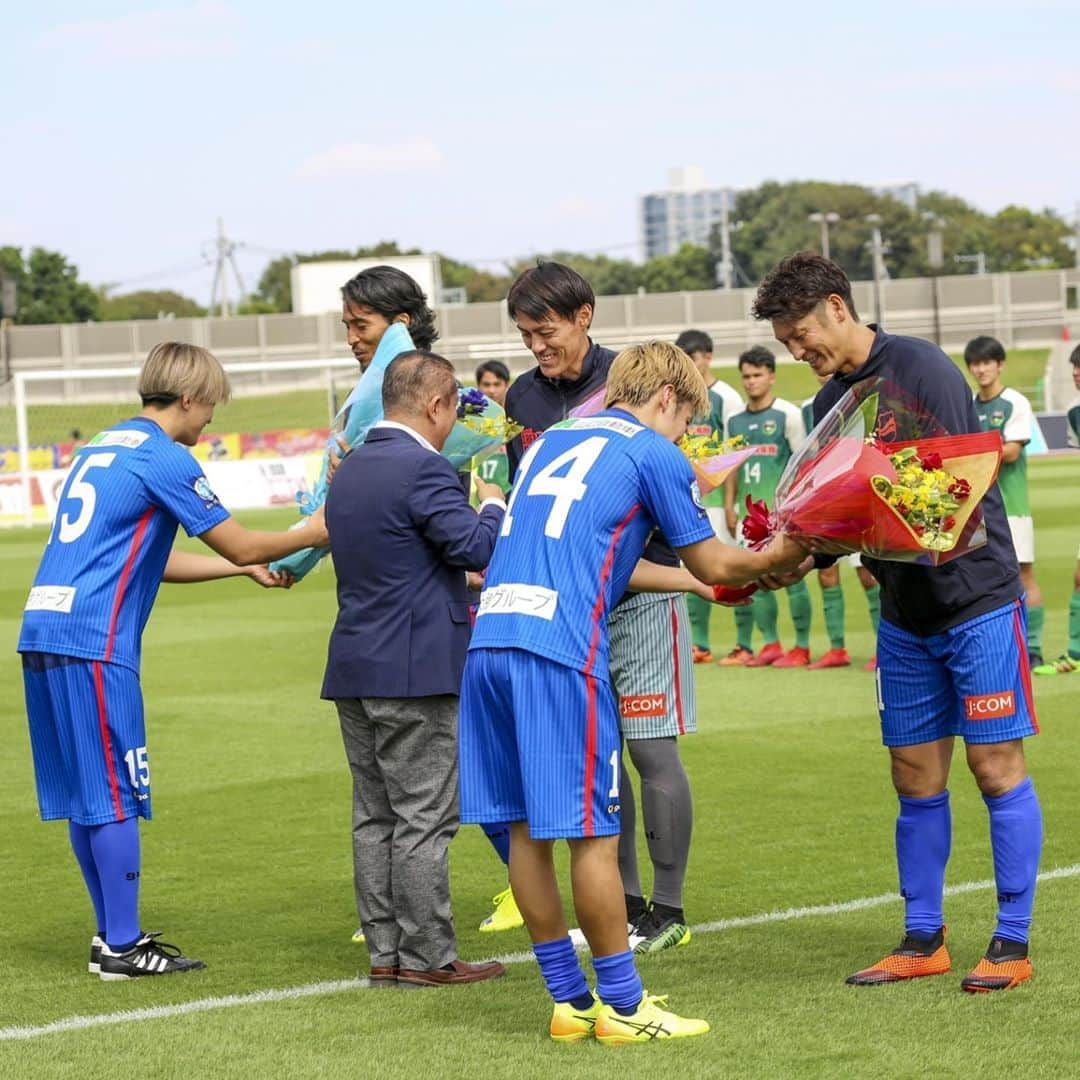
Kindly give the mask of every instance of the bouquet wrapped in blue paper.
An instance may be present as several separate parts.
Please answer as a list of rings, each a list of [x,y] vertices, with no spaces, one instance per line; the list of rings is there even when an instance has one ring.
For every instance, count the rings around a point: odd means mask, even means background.
[[[360,445],[373,425],[383,418],[382,401],[382,386],[385,370],[398,355],[415,347],[405,325],[395,321],[384,332],[369,366],[363,373],[333,421],[318,479],[312,493],[298,493],[297,498],[302,516],[308,516],[325,502],[329,484],[327,476],[330,452],[341,453],[336,437],[340,434],[351,447]],[[330,552],[328,548],[306,548],[271,564],[271,570],[288,572],[298,582]]]
[[[459,388],[458,418],[442,450],[442,455],[447,458],[456,469],[462,470],[474,459],[480,458],[504,445],[520,431],[521,427],[509,419],[500,405],[475,388]]]

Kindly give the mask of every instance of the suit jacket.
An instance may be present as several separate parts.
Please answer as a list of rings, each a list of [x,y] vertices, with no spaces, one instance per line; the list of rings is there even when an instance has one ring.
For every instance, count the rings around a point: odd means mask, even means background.
[[[338,616],[330,638],[322,696],[329,699],[363,697],[419,697],[458,693],[470,634],[470,617],[465,571],[483,569],[490,559],[504,511],[491,504],[478,513],[470,507],[451,463],[399,429],[374,428],[363,444],[345,457],[333,479],[325,504],[331,552],[337,577]]]

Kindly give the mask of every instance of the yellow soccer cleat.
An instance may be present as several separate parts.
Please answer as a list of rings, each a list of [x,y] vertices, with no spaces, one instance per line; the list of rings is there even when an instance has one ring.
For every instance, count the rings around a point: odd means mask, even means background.
[[[524,920],[519,910],[511,889],[507,888],[493,897],[492,901],[495,906],[494,911],[482,921],[479,927],[480,932],[499,932],[518,928],[524,925]]]
[[[593,1005],[588,1010],[578,1010],[569,1002],[555,1004],[549,1028],[550,1037],[557,1042],[571,1043],[580,1041],[593,1034],[597,1018],[604,1006],[593,994]]]
[[[711,1029],[708,1022],[702,1019],[693,1019],[681,1017],[662,1008],[667,1002],[667,995],[650,995],[646,990],[635,1013],[629,1016],[623,1015],[610,1006],[602,1006],[595,1024],[594,1034],[600,1042],[610,1045],[630,1043],[641,1043],[674,1038],[683,1038],[703,1035]]]

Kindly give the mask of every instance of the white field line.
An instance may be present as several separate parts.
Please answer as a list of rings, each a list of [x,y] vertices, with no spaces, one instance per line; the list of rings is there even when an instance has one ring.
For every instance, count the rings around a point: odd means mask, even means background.
[[[43,1025],[0,1028],[0,1041],[24,1040],[103,1026],[140,1022],[240,1006],[256,1005],[363,989],[369,985],[367,979],[358,978],[314,983],[294,987],[204,998],[173,1005],[165,1005],[93,1015],[74,1015]],[[860,911],[899,902],[898,894],[892,893],[829,904],[801,907],[713,921],[691,927],[694,934],[712,933],[752,926]],[[991,890],[996,886],[991,879],[957,884],[946,888],[946,896]],[[1041,872],[1038,877],[1040,883],[1080,876],[1080,863]],[[504,964],[518,964],[533,961],[533,954],[530,950],[495,957]]]

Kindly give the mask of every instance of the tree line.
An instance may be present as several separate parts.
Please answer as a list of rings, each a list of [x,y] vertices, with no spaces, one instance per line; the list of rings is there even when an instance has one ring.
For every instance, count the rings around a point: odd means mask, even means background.
[[[928,276],[931,272],[927,239],[931,229],[941,230],[944,260],[940,273],[973,273],[978,255],[989,272],[1072,266],[1071,225],[1052,209],[1033,210],[1013,204],[991,215],[955,196],[937,191],[921,194],[915,207],[860,185],[805,181],[782,183],[770,181],[737,194],[729,235],[734,283],[753,286],[778,260],[793,251],[820,248],[820,224],[810,220],[811,213],[837,215],[829,230],[830,254],[854,280],[872,278],[869,216],[877,214],[886,247],[885,264],[891,277]],[[17,324],[155,318],[163,314],[185,317],[207,314],[196,300],[171,290],[143,290],[115,295],[80,280],[75,266],[62,254],[35,247],[25,254],[17,247],[0,245],[0,276],[15,281],[18,299]],[[544,255],[579,269],[599,295],[711,289],[717,287],[722,241],[716,226],[706,247],[686,244],[676,253],[637,263],[630,259],[555,250]],[[267,264],[253,293],[239,305],[241,315],[291,311],[290,271],[295,262],[338,260],[422,253],[420,249],[402,249],[392,240],[370,246],[284,255]],[[463,288],[471,302],[502,300],[516,274],[535,262],[535,256],[508,261],[501,269],[484,269],[439,253],[444,287]]]

